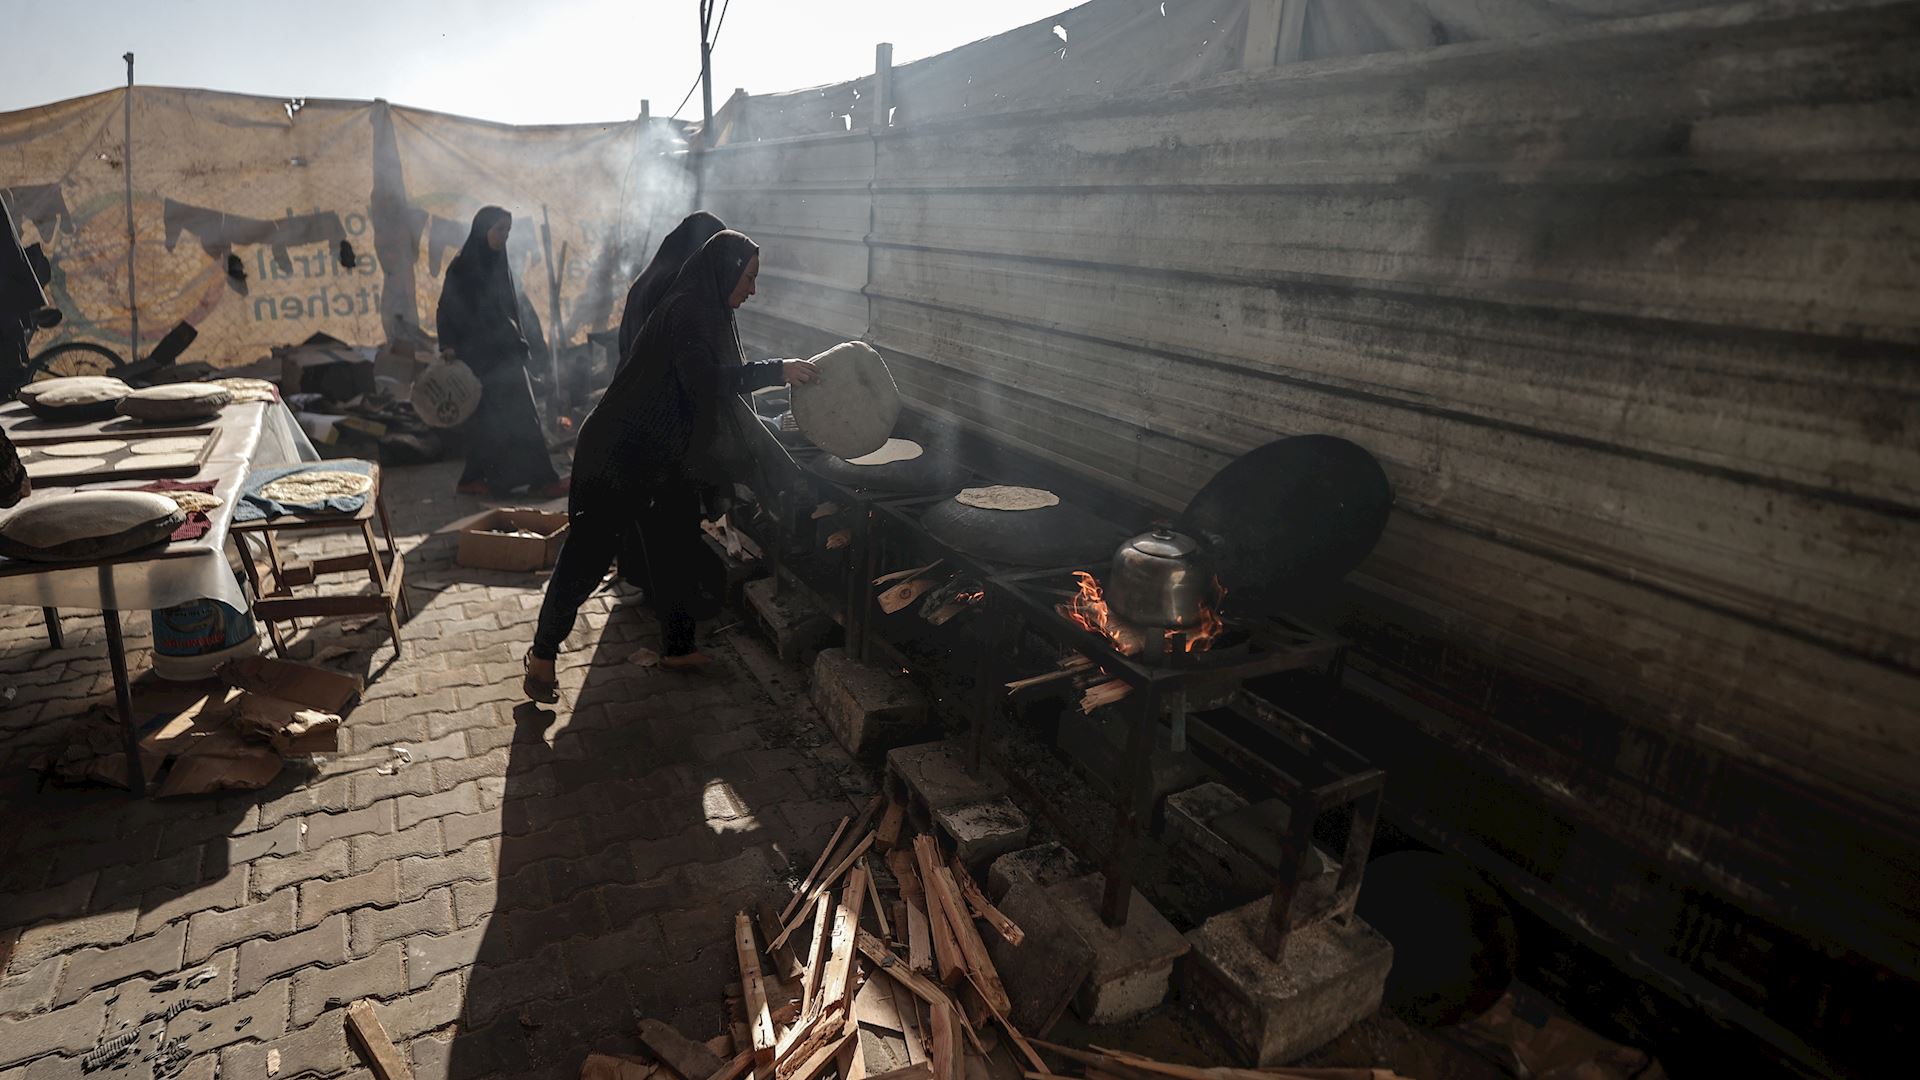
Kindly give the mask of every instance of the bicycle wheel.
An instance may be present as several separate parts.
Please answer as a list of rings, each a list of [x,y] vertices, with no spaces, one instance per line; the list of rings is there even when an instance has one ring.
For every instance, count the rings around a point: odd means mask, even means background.
[[[126,364],[121,356],[109,348],[94,343],[77,341],[54,345],[34,355],[28,363],[28,376],[30,381],[44,378],[85,375],[112,375]]]

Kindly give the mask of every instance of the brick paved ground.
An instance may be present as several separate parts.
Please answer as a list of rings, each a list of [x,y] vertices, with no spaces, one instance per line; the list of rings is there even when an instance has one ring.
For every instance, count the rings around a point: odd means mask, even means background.
[[[632,665],[628,656],[655,637],[651,617],[602,596],[590,604],[563,668],[564,704],[549,712],[518,701],[519,658],[529,638],[543,578],[454,567],[451,537],[432,531],[479,506],[451,494],[455,467],[390,470],[387,491],[402,539],[415,613],[397,660],[379,628],[313,631],[298,652],[369,673],[365,701],[347,718],[342,751],[259,792],[161,802],[106,789],[40,789],[27,763],[66,740],[84,709],[111,694],[98,615],[66,617],[67,648],[49,651],[35,611],[0,608],[0,752],[0,946],[12,946],[0,986],[0,1080],[79,1077],[82,1055],[116,1034],[141,1029],[140,1053],[177,1038],[190,1054],[181,1077],[244,1080],[273,1076],[366,1076],[343,1034],[341,1003],[368,996],[421,1077],[574,1076],[589,1050],[633,1050],[636,1016],[661,1017],[702,1038],[725,1030],[720,997],[734,967],[731,915],[761,894],[782,895],[794,861],[802,871],[869,781],[786,692],[804,685],[739,633],[715,638],[716,670],[682,677]],[[146,622],[129,619],[134,671],[145,670]],[[211,968],[211,978],[172,988],[162,981]],[[384,773],[402,744],[412,762]],[[111,1075],[152,1075],[146,1061]]]

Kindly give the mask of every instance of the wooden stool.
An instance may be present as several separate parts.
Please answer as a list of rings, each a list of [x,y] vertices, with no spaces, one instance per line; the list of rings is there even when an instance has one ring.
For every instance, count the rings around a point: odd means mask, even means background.
[[[265,625],[277,654],[284,656],[284,642],[277,623],[304,618],[327,618],[369,614],[384,616],[397,652],[400,646],[399,619],[412,617],[402,584],[404,560],[394,540],[382,493],[380,468],[370,464],[372,486],[362,507],[353,514],[327,513],[292,515],[234,523],[230,531],[241,554],[244,571],[258,598],[254,610]],[[308,565],[283,561],[274,538],[281,532],[316,533],[332,531],[358,531],[365,542],[365,553],[317,559]],[[365,571],[376,586],[375,594],[295,597],[291,590],[314,582],[321,575]],[[264,588],[248,537],[258,534],[273,571],[273,589]],[[372,522],[376,515],[386,542],[386,559],[381,559]]]

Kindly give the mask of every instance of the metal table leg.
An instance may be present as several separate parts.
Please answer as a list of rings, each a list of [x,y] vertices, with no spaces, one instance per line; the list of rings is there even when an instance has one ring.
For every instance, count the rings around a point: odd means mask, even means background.
[[[1117,789],[1115,822],[1108,861],[1105,870],[1105,891],[1102,908],[1102,920],[1110,927],[1123,927],[1127,920],[1136,867],[1138,841],[1151,805],[1151,774],[1149,763],[1154,731],[1160,717],[1161,691],[1157,685],[1150,683],[1134,692],[1138,702],[1127,744],[1123,779]]]
[[[56,650],[64,648],[64,639],[59,620],[59,613],[56,607],[43,607],[42,611],[49,647]]]
[[[116,707],[123,730],[129,785],[134,795],[143,797],[146,792],[146,780],[139,752],[137,728],[133,708],[120,620],[117,610],[107,609],[103,613],[109,659],[114,681]]]
[[[1306,863],[1310,857],[1314,824],[1320,808],[1311,791],[1301,789],[1289,800],[1290,818],[1286,835],[1282,837],[1280,856],[1280,874],[1271,897],[1269,915],[1261,936],[1260,948],[1270,958],[1278,962],[1283,957],[1285,945],[1293,928],[1293,908],[1298,895]]]

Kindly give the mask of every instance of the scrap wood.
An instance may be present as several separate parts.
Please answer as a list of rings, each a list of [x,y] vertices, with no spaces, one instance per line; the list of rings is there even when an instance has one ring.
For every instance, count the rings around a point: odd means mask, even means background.
[[[640,1037],[650,1050],[683,1078],[703,1078],[718,1072],[723,1066],[721,1059],[705,1046],[688,1038],[668,1024],[651,1018],[640,1020]]]
[[[1081,706],[1083,713],[1089,714],[1099,707],[1117,702],[1128,696],[1132,691],[1132,687],[1124,681],[1115,679],[1098,684],[1088,689],[1082,697]]]
[[[753,1062],[754,1054],[752,1047],[748,1048],[740,1052],[707,1077],[706,1080],[736,1080],[749,1069]]]
[[[634,1056],[620,1054],[592,1053],[583,1061],[579,1080],[648,1080],[656,1073],[657,1066]]]
[[[776,972],[781,979],[790,981],[800,975],[802,969],[790,946],[783,943],[780,947],[768,951],[774,963]],[[782,923],[768,902],[763,899],[757,903],[755,913],[761,934],[770,941],[782,929]]]
[[[828,536],[824,545],[827,550],[837,550],[850,546],[854,532],[850,528],[837,530]]]
[[[1136,1054],[1093,1046],[1085,1051],[1039,1040],[1032,1040],[1037,1047],[1090,1067],[1089,1071],[1096,1069],[1107,1069],[1122,1077],[1147,1073],[1183,1080],[1405,1080],[1392,1070],[1363,1067],[1306,1068],[1292,1067],[1261,1068],[1217,1067],[1199,1067],[1162,1062]]]
[[[956,856],[950,859],[949,865],[965,900],[976,916],[987,921],[1009,944],[1017,946],[1023,943],[1026,935],[1014,921],[1000,911],[988,900],[962,862]]]
[[[888,867],[895,879],[902,899],[914,903],[923,903],[923,893],[915,868],[915,859],[911,851],[904,847],[897,847],[886,854]]]
[[[880,594],[877,604],[885,614],[894,614],[909,606],[938,584],[933,578],[924,576],[902,582],[891,587]]]
[[[794,1055],[796,1048],[810,1044],[817,1044],[816,1033],[820,1031],[823,1023],[831,1026],[837,1018],[829,1009],[809,1010],[800,1021],[781,1034],[776,1043],[775,1052],[776,1062],[786,1062]],[[820,1038],[836,1037],[827,1035]]]
[[[922,1060],[888,1072],[868,1077],[867,1080],[932,1080],[933,1075],[930,1062]]]
[[[780,921],[784,924],[792,915],[812,887],[816,877],[827,864],[830,857],[852,819],[850,815],[842,818],[828,842],[823,848],[818,858],[786,906],[780,913]]]
[[[905,818],[905,803],[891,799],[876,831],[876,840],[875,849],[884,854],[890,852],[898,843],[900,834]]]
[[[1037,1070],[1046,1071],[1046,1063],[1041,1059],[1033,1046],[1011,1022],[1004,1013],[994,1008],[986,993],[970,973],[969,980],[987,1006],[993,1017],[1007,1033],[1019,1051]]]
[[[811,520],[820,520],[840,513],[842,508],[836,502],[828,501],[817,504],[811,514]]]
[[[360,1046],[366,1065],[378,1080],[414,1080],[409,1059],[400,1054],[376,1016],[371,1001],[363,998],[352,1003],[347,1009],[346,1022],[355,1042]]]
[[[837,881],[860,856],[864,855],[873,842],[874,834],[869,832],[837,866],[814,886],[812,891],[803,903],[811,901]],[[794,917],[791,921],[787,922],[779,936],[768,947],[774,949],[781,947],[804,920],[803,915]]]
[[[921,872],[923,897],[925,902],[935,970],[942,982],[950,986],[958,984],[965,969],[964,958],[952,922],[946,915],[944,897],[933,880],[933,873],[939,869],[934,855],[929,854],[930,842],[924,849],[921,842],[929,840],[925,836],[916,838],[915,846]]]
[[[866,880],[868,897],[873,906],[875,916],[883,936],[889,938],[893,936],[871,867],[863,862],[862,868],[866,873]]]
[[[828,962],[821,992],[823,1009],[839,1004],[843,1015],[851,1012],[853,994],[858,989],[855,977],[855,958],[858,953],[856,942],[861,917],[867,897],[867,867],[863,864],[854,867],[850,873],[836,915],[833,937],[833,951]]]
[[[912,971],[879,940],[869,933],[862,930],[858,937],[858,948],[876,965],[928,1005],[930,1011],[948,1008],[961,1017],[961,1025],[976,1048],[985,1053],[976,1034],[954,1006],[953,998],[943,987]]]
[[[815,995],[820,986],[824,973],[829,941],[830,917],[836,906],[833,902],[833,894],[829,892],[815,900],[813,934],[809,949],[809,960],[803,976],[802,1000],[806,1011],[811,1012],[815,1007]]]
[[[940,905],[950,924],[964,962],[963,967],[973,973],[979,990],[991,1010],[1004,1014],[1012,1008],[1007,993],[961,897],[959,888],[950,870],[938,863],[937,848],[932,838],[924,835],[916,838],[916,849],[927,869],[923,873],[923,885],[929,897],[939,894]]]
[[[760,1068],[771,1068],[774,1063],[775,1034],[774,1025],[768,1004],[750,917],[742,912],[736,914],[735,940],[748,1023],[751,1033],[754,1061]]]
[[[875,587],[885,585],[919,576],[941,565],[944,560],[935,560],[934,562],[915,568],[894,572],[874,579],[872,583]]]
[[[850,1032],[843,1035],[836,1041],[821,1046],[796,1069],[790,1073],[782,1074],[781,1080],[816,1080],[837,1057],[848,1043],[855,1038],[855,1034]]]
[[[934,1080],[963,1080],[962,1056],[964,1051],[956,1031],[957,1010],[949,1003],[929,1003],[931,1035],[930,1064]]]
[[[919,902],[906,901],[906,926],[909,966],[914,972],[929,973],[933,970],[931,931],[927,914]]]
[[[1057,670],[1027,677],[1006,683],[1005,688],[1010,692],[1015,693],[1052,682],[1076,677],[1092,667],[1093,661],[1077,654],[1063,662]]]

